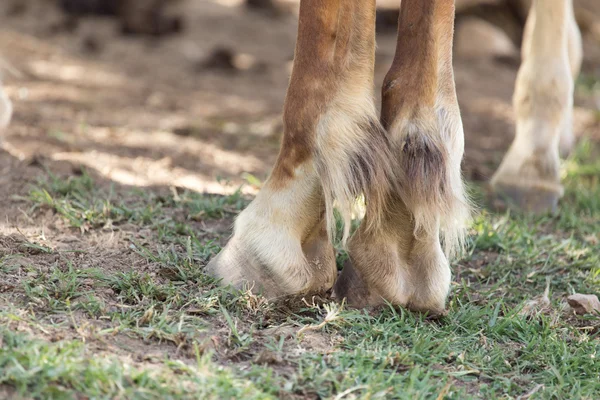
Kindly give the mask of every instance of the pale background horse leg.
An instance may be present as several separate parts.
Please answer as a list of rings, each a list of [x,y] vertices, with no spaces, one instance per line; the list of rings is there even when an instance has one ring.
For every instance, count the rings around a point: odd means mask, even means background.
[[[507,201],[524,210],[536,212],[554,211],[563,192],[559,175],[559,147],[562,143],[562,152],[568,152],[572,146],[573,78],[578,73],[581,62],[581,38],[573,16],[571,0],[534,0],[526,28],[523,50],[523,59],[517,78],[513,100],[513,104],[516,114],[516,137],[491,181],[491,186],[502,206]]]
[[[383,88],[382,123],[387,129],[397,163],[398,190],[390,196],[380,231],[369,230],[364,223],[350,241],[350,255],[352,263],[344,269],[334,290],[338,297],[347,297],[350,303],[359,306],[382,304],[385,300],[417,310],[435,312],[443,311],[450,285],[451,275],[446,254],[452,253],[460,244],[469,212],[460,172],[464,143],[461,119],[455,91],[452,64],[452,45],[454,14],[454,0],[442,0],[423,2],[419,0],[403,0],[401,4],[396,54],[393,64],[384,81]],[[367,210],[366,221],[371,217]]]
[[[8,125],[10,121],[12,114],[12,104],[10,100],[4,91],[1,80],[0,83],[0,136]]]
[[[373,207],[386,197],[383,193],[389,185],[386,172],[391,171],[389,147],[377,117],[373,99],[373,77],[375,42],[375,0],[302,0],[300,8],[298,35],[293,70],[284,108],[284,137],[279,157],[271,175],[253,202],[237,217],[233,237],[220,254],[208,264],[207,271],[238,287],[249,285],[271,297],[330,289],[337,275],[334,252],[330,239],[334,230],[333,203],[337,202],[346,224],[344,237],[348,236],[352,207],[359,194],[365,193],[368,201]]]
[[[580,72],[583,57],[582,38],[579,28],[575,19],[573,4],[573,0],[568,0],[566,21],[567,27],[567,46],[568,56],[571,73],[574,81],[577,78]],[[562,131],[559,143],[559,151],[561,156],[567,156],[571,151],[574,145],[573,124],[572,113],[568,112],[564,120]],[[528,16],[524,31],[521,53],[522,60],[526,59],[528,55],[532,53],[532,40],[536,17],[536,12],[535,7],[531,7]]]

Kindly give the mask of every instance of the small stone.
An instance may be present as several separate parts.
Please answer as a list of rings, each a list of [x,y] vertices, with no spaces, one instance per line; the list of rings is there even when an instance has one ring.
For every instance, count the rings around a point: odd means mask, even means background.
[[[577,293],[568,297],[567,300],[569,305],[575,312],[575,313],[580,315],[589,314],[600,313],[600,301],[596,295],[579,294]]]

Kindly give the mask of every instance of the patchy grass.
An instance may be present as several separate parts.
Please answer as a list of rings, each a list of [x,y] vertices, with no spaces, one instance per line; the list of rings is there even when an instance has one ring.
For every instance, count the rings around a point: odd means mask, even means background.
[[[163,195],[101,187],[87,173],[66,179],[50,175],[38,182],[29,194],[30,216],[49,209],[84,241],[73,250],[32,241],[19,242],[10,255],[0,256],[0,304],[0,390],[16,398],[134,398],[151,399],[184,398],[246,399],[391,398],[455,399],[486,398],[594,399],[600,397],[600,319],[596,316],[576,317],[566,307],[565,296],[574,293],[600,294],[600,167],[595,146],[584,142],[563,167],[566,192],[559,215],[538,217],[482,212],[473,223],[467,252],[454,265],[454,282],[447,316],[437,321],[390,306],[377,311],[349,310],[326,299],[307,299],[290,304],[271,304],[249,293],[238,294],[219,287],[202,273],[202,267],[226,239],[233,215],[248,203],[239,192],[228,197],[206,196],[186,192]],[[107,267],[99,248],[85,245],[85,239],[101,232],[120,232],[129,233],[128,244],[119,249],[123,265]],[[550,304],[539,301],[547,288]],[[342,251],[337,262],[341,265],[346,256]]]
[[[202,356],[197,352],[196,364],[190,366],[181,362],[164,359],[159,368],[138,368],[116,357],[93,357],[82,341],[62,341],[54,343],[31,339],[3,328],[0,332],[0,337],[3,341],[3,349],[0,355],[0,367],[3,372],[0,383],[9,383],[19,395],[50,399],[72,398],[74,393],[84,393],[87,398],[208,398],[212,399],[237,398],[261,399],[260,392],[250,381],[237,378],[230,373],[212,363],[209,354]]]
[[[159,196],[139,190],[130,191],[124,195],[114,193],[114,186],[104,189],[97,189],[91,176],[84,169],[79,176],[69,176],[66,180],[56,176],[49,172],[47,176],[38,180],[37,185],[29,192],[29,198],[32,203],[31,212],[41,207],[50,207],[69,222],[70,226],[79,228],[83,231],[92,228],[97,228],[127,222],[133,222],[140,225],[148,225],[153,228],[164,228],[165,224],[176,233],[181,233],[182,227],[172,220],[172,210],[165,210],[176,206],[181,207],[186,214],[188,220],[196,220],[222,218],[232,215],[242,210],[249,201],[242,194],[240,190],[229,196],[203,195],[189,191],[179,194],[174,190],[171,196]]]

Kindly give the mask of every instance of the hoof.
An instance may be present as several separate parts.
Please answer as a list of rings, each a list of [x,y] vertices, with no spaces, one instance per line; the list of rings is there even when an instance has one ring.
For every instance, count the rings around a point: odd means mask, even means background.
[[[372,307],[384,304],[384,300],[379,296],[371,296],[370,291],[360,272],[353,267],[352,263],[348,260],[344,265],[343,270],[334,285],[332,297],[339,300],[346,299],[346,304],[352,308],[359,308]]]
[[[220,279],[223,285],[229,285],[238,290],[249,290],[256,294],[261,294],[267,298],[271,299],[288,295],[301,291],[306,282],[297,282],[295,287],[290,283],[270,272],[269,268],[256,257],[252,257],[249,252],[243,251],[241,246],[233,239],[222,251],[211,260],[205,268],[205,273],[217,279]]]
[[[298,295],[322,293],[328,290],[333,286],[337,273],[334,249],[328,241],[325,230],[317,229],[302,245],[295,237],[283,238],[281,234],[275,243],[262,237],[236,234],[222,251],[209,262],[205,269],[206,273],[218,279],[225,285],[230,285],[239,290],[249,290],[254,293],[260,294],[271,300]]]
[[[410,310],[437,316],[445,314],[445,301],[450,287],[450,270],[438,241],[423,243],[415,240],[409,249],[397,238],[389,238],[385,241],[359,234],[353,238],[350,244],[351,259],[347,261],[334,287],[333,296],[340,301],[345,298],[348,305],[353,308],[368,308],[381,306],[387,303],[404,307]]]
[[[354,268],[349,261],[345,263],[343,271],[334,286],[332,297],[339,301],[345,299],[347,305],[351,308],[373,308],[380,307],[386,304],[387,300],[370,290],[359,271]],[[428,318],[436,319],[447,315],[447,311],[445,307],[433,306],[430,304],[421,304],[411,299],[413,301],[390,301],[391,304],[404,307],[411,311],[427,314]]]
[[[562,187],[556,184],[546,185],[534,184],[530,186],[521,185],[517,185],[510,183],[497,182],[491,186],[491,201],[492,205],[496,210],[503,211],[507,209],[514,209],[535,214],[557,213],[558,207],[558,200],[562,197],[563,191]]]

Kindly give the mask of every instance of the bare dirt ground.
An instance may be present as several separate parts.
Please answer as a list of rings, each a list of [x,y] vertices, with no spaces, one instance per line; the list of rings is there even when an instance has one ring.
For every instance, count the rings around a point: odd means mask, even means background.
[[[281,110],[289,76],[297,27],[294,13],[276,19],[240,8],[236,0],[211,0],[189,1],[186,6],[184,33],[159,39],[121,36],[111,18],[82,18],[75,24],[50,4],[38,0],[2,1],[0,5],[0,53],[17,72],[4,76],[4,85],[15,106],[15,115],[0,151],[0,257],[19,255],[15,274],[0,275],[0,308],[24,296],[19,286],[29,273],[25,265],[47,273],[56,267],[75,263],[82,268],[98,268],[108,274],[138,270],[158,280],[164,279],[157,262],[152,262],[131,245],[160,242],[160,232],[112,216],[102,219],[98,227],[85,221],[74,227],[54,208],[31,206],[31,190],[48,171],[59,177],[91,175],[98,190],[128,193],[128,204],[150,197],[159,205],[190,192],[230,194],[245,182],[244,193],[256,193],[255,179],[264,180],[275,159],[281,134]],[[505,44],[493,47],[459,27],[455,64],[457,91],[462,112],[466,138],[465,175],[470,180],[484,182],[490,177],[515,135],[511,98],[519,61],[518,50]],[[600,100],[586,79],[600,76],[600,42],[590,33],[585,38],[586,57],[576,95],[575,134],[600,141]],[[188,358],[177,337],[168,337],[163,345],[118,334],[111,343],[96,342],[100,349],[148,363],[152,353],[164,351],[175,357]],[[169,218],[186,226],[200,238],[220,236],[217,241],[224,244],[236,206],[231,204],[232,212],[215,221],[190,217],[172,209],[162,216],[150,211],[151,218]],[[378,37],[375,81],[379,85],[391,63],[396,35],[384,33]],[[218,48],[229,49],[237,58],[237,68],[211,68],[205,63]],[[336,337],[309,336],[303,346],[325,352],[335,344]],[[118,293],[110,285],[96,294],[109,303]],[[67,333],[61,330],[35,333],[54,342]],[[211,329],[213,346],[226,327],[221,320]],[[220,358],[221,362],[248,362],[242,356],[229,354]],[[111,328],[110,322],[94,321],[96,331]],[[67,334],[77,337],[83,335],[77,329]],[[85,281],[77,290],[86,291]],[[259,335],[268,336],[273,332],[263,331]]]

